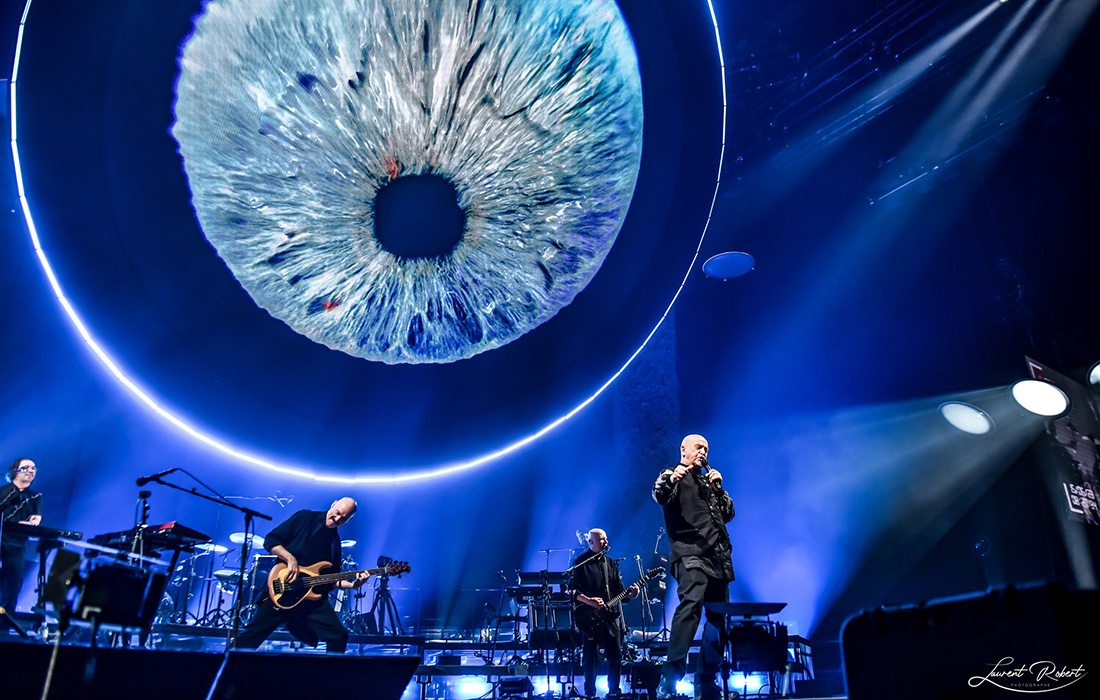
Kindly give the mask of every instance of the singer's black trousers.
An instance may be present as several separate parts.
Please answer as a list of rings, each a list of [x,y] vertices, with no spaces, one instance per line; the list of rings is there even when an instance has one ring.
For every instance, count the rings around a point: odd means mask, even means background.
[[[663,670],[665,677],[674,682],[686,674],[686,662],[690,647],[704,612],[703,604],[707,602],[728,602],[728,581],[710,576],[702,568],[685,568],[680,560],[674,564],[673,572],[677,580],[679,603],[672,619],[668,656]],[[697,673],[714,676],[720,668],[722,659],[721,630],[724,624],[723,615],[706,612],[706,623],[701,644]]]

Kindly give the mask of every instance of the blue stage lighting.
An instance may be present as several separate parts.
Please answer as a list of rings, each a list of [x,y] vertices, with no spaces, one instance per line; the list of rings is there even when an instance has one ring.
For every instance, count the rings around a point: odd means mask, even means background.
[[[479,678],[464,678],[457,682],[457,693],[460,698],[476,698],[486,696],[492,689],[492,685]]]

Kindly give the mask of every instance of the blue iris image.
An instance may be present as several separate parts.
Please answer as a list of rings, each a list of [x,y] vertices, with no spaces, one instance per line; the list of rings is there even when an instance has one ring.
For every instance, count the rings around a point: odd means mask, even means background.
[[[453,362],[505,345],[551,319],[589,285],[615,242],[634,193],[641,161],[643,116],[638,58],[620,10],[612,0],[324,0],[212,0],[205,5],[180,53],[172,126],[202,232],[254,302],[310,340],[357,357],[388,364]]]

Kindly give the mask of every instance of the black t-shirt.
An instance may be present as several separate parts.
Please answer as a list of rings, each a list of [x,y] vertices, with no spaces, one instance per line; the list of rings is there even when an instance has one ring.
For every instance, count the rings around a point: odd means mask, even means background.
[[[282,545],[298,560],[299,566],[309,566],[326,560],[332,567],[324,571],[331,573],[338,572],[342,558],[342,550],[338,529],[325,527],[326,511],[301,510],[294,514],[290,518],[274,528],[265,538],[264,547],[270,552],[275,545]]]
[[[28,487],[21,491],[13,484],[9,483],[0,488],[0,503],[6,503],[0,514],[4,524],[15,523],[28,520],[32,515],[42,515],[42,501],[41,494]],[[9,535],[5,528],[3,535],[3,545],[5,549],[20,548],[24,547],[26,543],[26,537],[21,535]]]

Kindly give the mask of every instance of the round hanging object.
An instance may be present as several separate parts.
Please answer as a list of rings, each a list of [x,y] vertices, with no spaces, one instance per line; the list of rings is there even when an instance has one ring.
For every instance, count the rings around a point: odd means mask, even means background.
[[[704,262],[702,269],[705,275],[713,279],[726,280],[741,276],[753,270],[755,265],[755,260],[753,256],[744,252],[726,252],[715,255]]]

